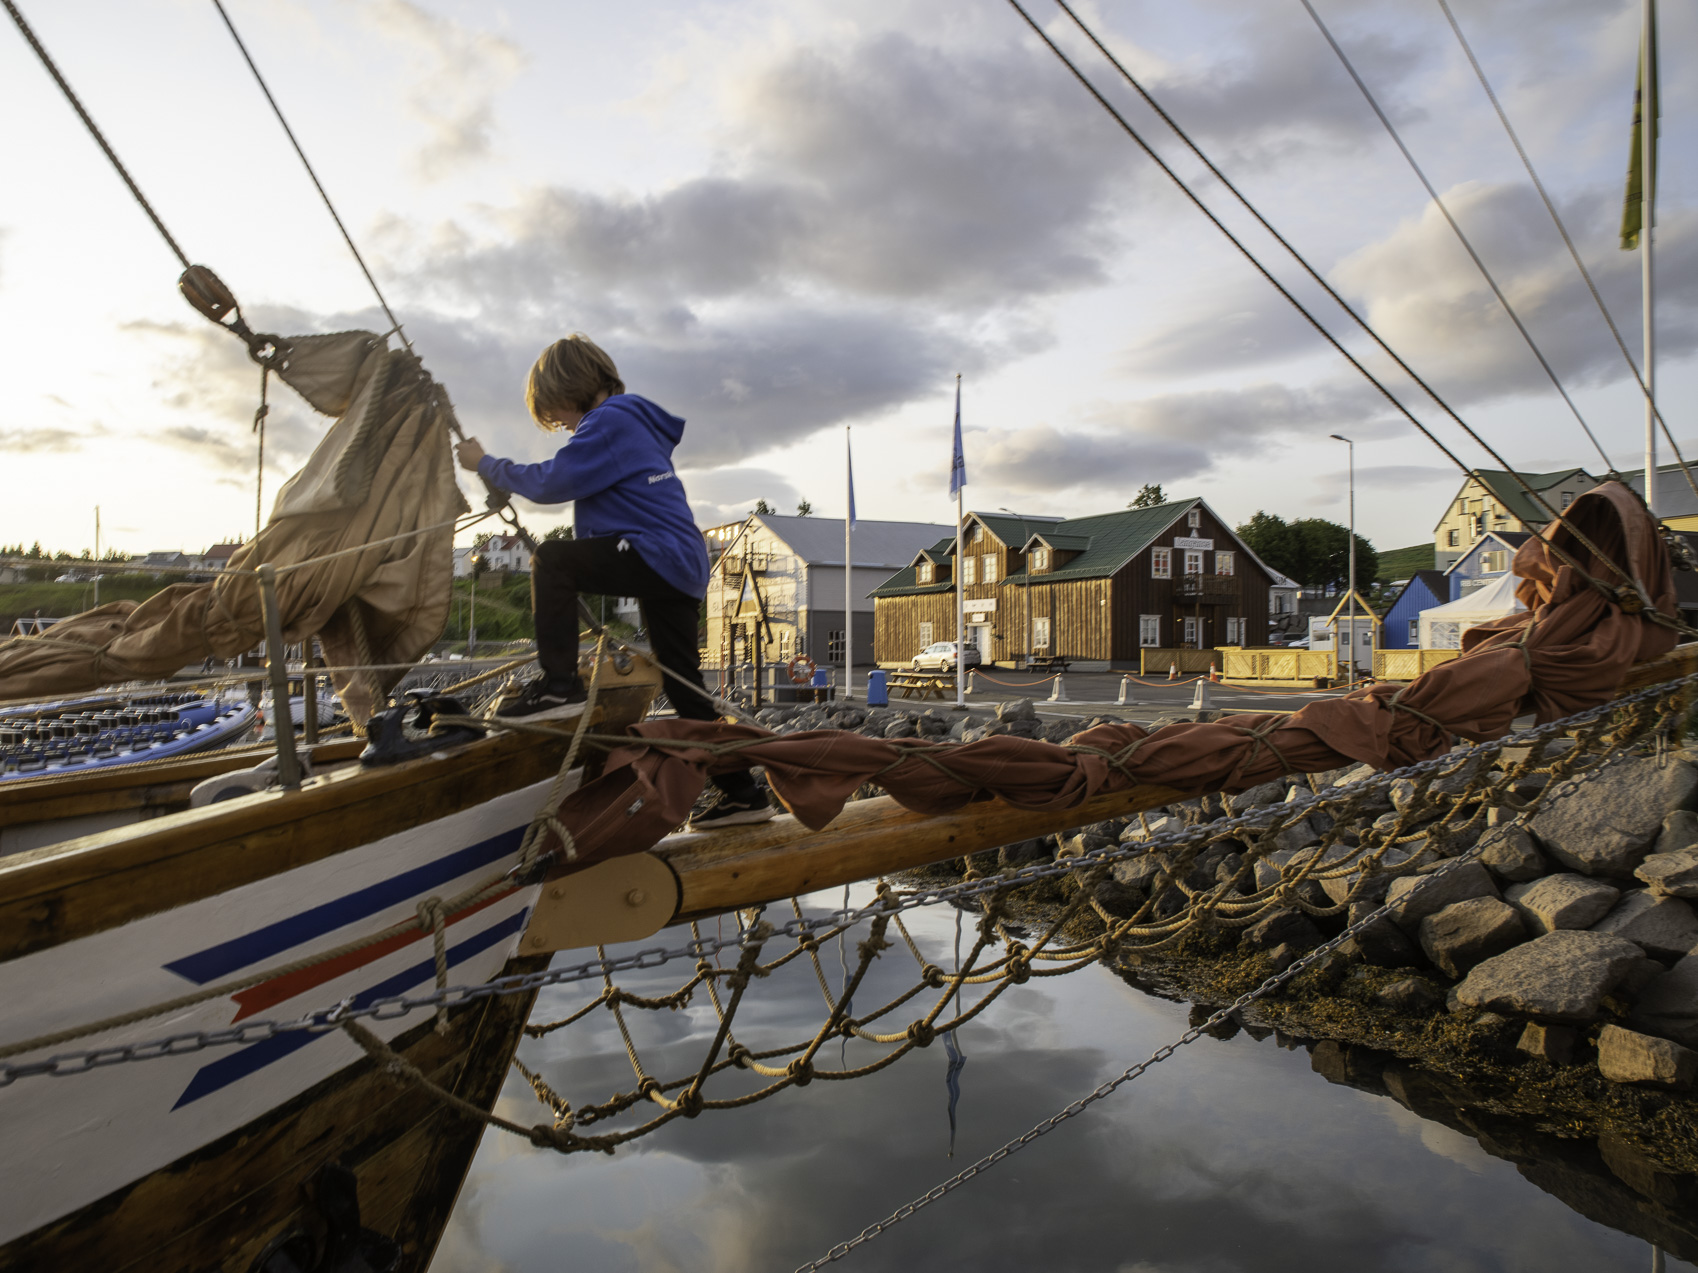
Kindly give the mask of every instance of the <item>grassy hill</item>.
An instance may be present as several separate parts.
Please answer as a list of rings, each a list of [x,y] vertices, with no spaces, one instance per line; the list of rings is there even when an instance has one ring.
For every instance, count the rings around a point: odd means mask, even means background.
[[[1435,565],[1435,550],[1433,544],[1430,541],[1399,549],[1382,551],[1379,556],[1377,578],[1381,581],[1388,582],[1395,579],[1408,579],[1417,569],[1433,569]]]
[[[79,613],[93,606],[93,583],[59,583],[43,581],[0,585],[0,636],[9,632],[16,618],[37,615],[60,618]],[[170,581],[137,575],[107,576],[100,584],[100,599],[102,603],[118,600],[144,600],[165,587]]]

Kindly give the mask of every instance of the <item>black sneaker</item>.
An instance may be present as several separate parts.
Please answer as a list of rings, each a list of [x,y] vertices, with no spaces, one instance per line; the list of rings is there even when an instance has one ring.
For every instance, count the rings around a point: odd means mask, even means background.
[[[497,708],[496,715],[500,718],[543,718],[568,714],[568,709],[584,703],[587,698],[587,690],[580,681],[576,686],[564,686],[541,676],[529,681],[518,696],[506,699]]]
[[[749,799],[735,799],[719,791],[714,801],[704,810],[693,814],[688,825],[691,830],[711,830],[723,827],[761,823],[771,820],[775,815],[776,811],[763,793],[758,793]]]

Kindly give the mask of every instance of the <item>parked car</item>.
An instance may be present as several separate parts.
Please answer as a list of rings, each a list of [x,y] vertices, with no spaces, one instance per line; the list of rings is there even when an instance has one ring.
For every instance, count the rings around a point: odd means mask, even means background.
[[[1307,650],[1311,648],[1310,642],[1310,638],[1306,637],[1289,642],[1288,648]]]
[[[956,642],[935,642],[913,658],[911,667],[915,671],[933,670],[941,672],[954,670],[957,662]],[[970,668],[981,666],[982,659],[976,644],[967,643],[965,647],[965,667]]]

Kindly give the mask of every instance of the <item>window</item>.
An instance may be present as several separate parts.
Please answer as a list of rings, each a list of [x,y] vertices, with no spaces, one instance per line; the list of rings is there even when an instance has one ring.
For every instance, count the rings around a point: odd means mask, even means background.
[[[780,630],[778,646],[780,661],[788,662],[791,656],[792,634],[788,629]]]
[[[1034,649],[1047,649],[1050,644],[1050,617],[1039,617],[1032,620],[1032,642]]]
[[[1184,573],[1188,575],[1201,575],[1203,568],[1203,552],[1199,550],[1185,550],[1184,557]]]
[[[1460,539],[1460,532],[1456,529],[1452,529],[1447,532],[1447,546],[1452,548],[1459,547]]]
[[[1141,647],[1158,647],[1160,643],[1160,633],[1161,619],[1159,615],[1140,615],[1139,620],[1139,643]]]
[[[1575,497],[1573,493],[1565,491],[1561,493],[1561,509],[1566,510],[1572,503]]]
[[[1050,550],[1046,547],[1038,547],[1033,549],[1030,555],[1031,559],[1031,569],[1040,571],[1049,569],[1050,563]]]
[[[921,621],[918,626],[918,643],[922,649],[928,647],[934,643],[934,624],[929,621]]]
[[[833,630],[828,633],[827,662],[834,664],[841,664],[845,657],[844,630]]]
[[[1199,619],[1194,616],[1185,616],[1183,620],[1183,643],[1186,648],[1197,648],[1199,635]]]
[[[1165,548],[1157,548],[1152,550],[1151,558],[1152,578],[1171,578],[1171,549]]]
[[[1411,648],[1417,647],[1419,643],[1419,623],[1418,619],[1410,619],[1408,622],[1408,633],[1407,638]]]
[[[1216,574],[1222,576],[1233,576],[1235,571],[1234,551],[1217,551],[1215,555]]]
[[[987,584],[997,582],[997,557],[994,553],[983,555],[981,559],[981,581]]]
[[[929,584],[935,581],[935,567],[932,562],[928,561],[919,564],[917,568],[917,581],[922,584]]]
[[[1505,550],[1498,550],[1482,554],[1482,569],[1488,573],[1503,573],[1509,569],[1509,553]]]
[[[1189,528],[1199,528],[1201,524],[1201,513],[1199,509],[1193,508],[1187,514],[1187,519],[1186,523]]]
[[[1225,639],[1228,645],[1241,645],[1240,623],[1239,618],[1228,616],[1225,621],[1226,634]]]
[[[985,537],[985,531],[982,524],[975,524],[972,535],[972,542],[977,543],[982,542]]]
[[[975,584],[975,569],[976,559],[972,556],[964,556],[961,564],[962,568],[962,576],[961,583],[966,584]]]

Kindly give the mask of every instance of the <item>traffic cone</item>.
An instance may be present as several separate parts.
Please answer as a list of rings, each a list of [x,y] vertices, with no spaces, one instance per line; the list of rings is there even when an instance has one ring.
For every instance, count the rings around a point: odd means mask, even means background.
[[[1208,679],[1213,682],[1219,683],[1220,677],[1218,670],[1215,663],[1211,662]]]
[[[1176,661],[1170,663],[1170,671],[1167,679],[1170,681],[1177,681],[1179,677]]]

